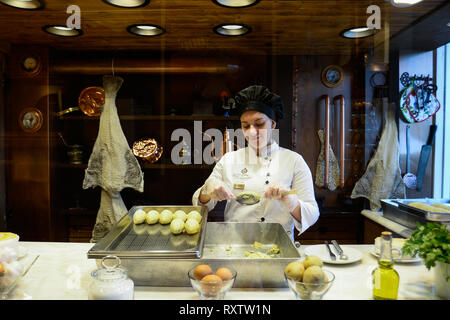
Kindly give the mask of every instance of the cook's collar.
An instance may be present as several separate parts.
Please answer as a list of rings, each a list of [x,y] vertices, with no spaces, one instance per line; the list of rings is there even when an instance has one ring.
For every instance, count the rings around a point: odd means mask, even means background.
[[[274,152],[275,151],[279,150],[280,148],[277,142],[275,141],[274,141],[268,146],[266,146],[262,148],[260,148],[259,152],[259,156],[257,154],[255,149],[249,145],[249,147],[248,148],[253,156],[256,156],[266,158],[271,156]]]

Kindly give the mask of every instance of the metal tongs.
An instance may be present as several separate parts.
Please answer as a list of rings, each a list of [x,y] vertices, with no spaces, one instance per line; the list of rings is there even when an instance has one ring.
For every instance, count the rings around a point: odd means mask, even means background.
[[[331,260],[335,261],[336,260],[336,256],[331,250],[329,246],[329,245],[328,241],[325,240],[324,242],[326,247],[328,250]]]
[[[348,258],[344,253],[342,249],[339,245],[337,241],[336,240],[332,240],[332,243],[335,248],[339,254],[341,260],[347,260]]]

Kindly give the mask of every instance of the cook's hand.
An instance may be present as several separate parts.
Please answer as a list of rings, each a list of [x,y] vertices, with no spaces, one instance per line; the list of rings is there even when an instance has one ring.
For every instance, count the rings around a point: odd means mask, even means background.
[[[213,200],[220,201],[231,199],[235,197],[233,193],[229,191],[227,187],[223,185],[222,181],[213,180],[212,180],[205,182],[206,192]]]
[[[292,212],[299,204],[298,198],[296,194],[288,194],[283,196],[282,193],[290,191],[282,187],[275,186],[271,186],[265,191],[264,196],[265,198],[277,200],[283,205],[287,207],[290,212]]]

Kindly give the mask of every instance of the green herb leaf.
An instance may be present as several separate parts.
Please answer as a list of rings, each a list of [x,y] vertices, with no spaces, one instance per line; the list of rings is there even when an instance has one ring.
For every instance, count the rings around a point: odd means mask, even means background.
[[[406,242],[402,249],[403,255],[409,255],[413,256],[417,255],[423,259],[425,266],[429,269],[435,265],[436,261],[439,261],[445,263],[450,263],[450,234],[445,225],[428,221],[424,226],[417,222],[417,228]]]

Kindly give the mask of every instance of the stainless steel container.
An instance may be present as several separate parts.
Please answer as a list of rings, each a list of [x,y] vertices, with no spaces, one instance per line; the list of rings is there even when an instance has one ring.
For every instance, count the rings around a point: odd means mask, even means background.
[[[450,199],[427,199],[421,198],[419,199],[383,199],[381,200],[383,215],[386,218],[396,222],[412,229],[416,229],[417,225],[417,222],[424,224],[429,221],[434,222],[438,222],[447,225],[447,228],[450,224],[450,214],[431,212],[419,209],[408,205],[409,203],[416,202],[422,202],[427,204],[440,203],[450,203]]]
[[[139,286],[160,286],[189,287],[190,285],[187,274],[190,269],[200,264],[208,264],[215,270],[220,267],[233,267],[238,273],[234,287],[287,287],[284,277],[284,268],[291,262],[300,258],[300,255],[287,234],[280,224],[274,223],[254,223],[210,222],[204,224],[198,238],[198,246],[192,246],[179,251],[173,241],[181,241],[181,237],[190,235],[168,235],[168,243],[173,242],[163,250],[154,250],[159,246],[152,243],[150,238],[145,239],[139,248],[126,249],[124,242],[127,237],[134,234],[135,226],[132,221],[132,214],[137,209],[132,209],[129,214],[119,221],[108,234],[95,245],[88,253],[88,258],[97,260],[97,264],[101,264],[101,258],[107,255],[114,255],[120,258],[123,266],[127,269],[129,277]],[[245,253],[253,251],[264,253],[269,251],[276,244],[280,251],[271,258],[248,258]],[[254,245],[255,241],[262,244],[261,249],[255,249]],[[173,207],[156,207],[160,209]],[[202,211],[204,215],[206,221],[206,212]]]

